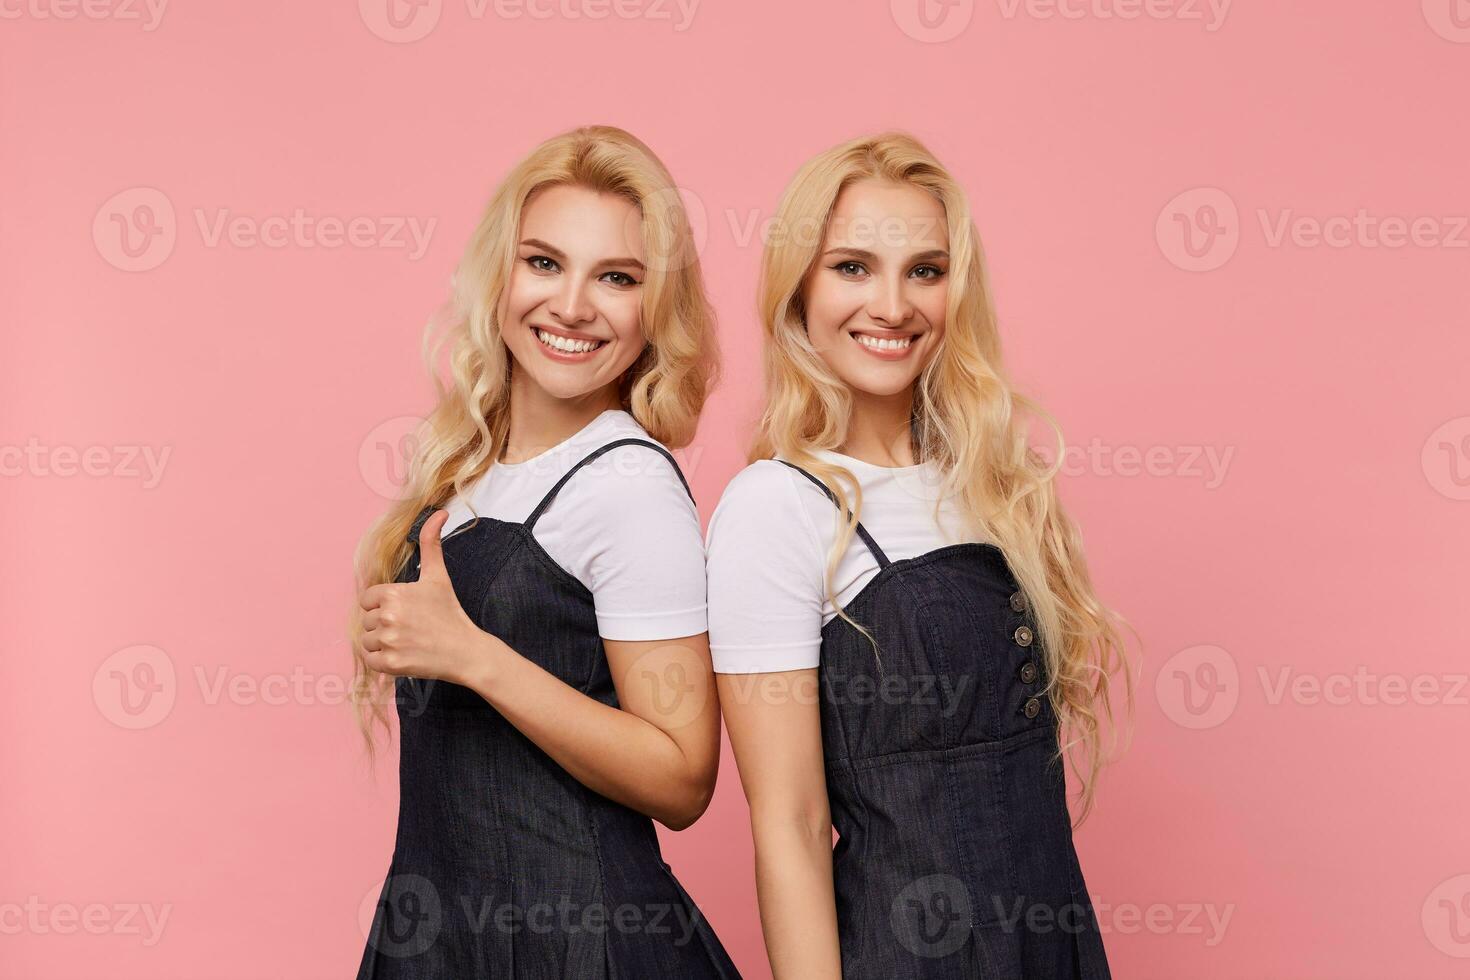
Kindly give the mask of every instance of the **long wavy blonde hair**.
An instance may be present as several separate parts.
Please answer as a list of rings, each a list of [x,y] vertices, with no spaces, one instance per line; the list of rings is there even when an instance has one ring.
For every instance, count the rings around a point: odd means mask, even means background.
[[[1058,757],[1066,754],[1080,782],[1078,825],[1093,808],[1098,771],[1108,758],[1101,741],[1105,718],[1112,723],[1111,677],[1121,666],[1129,718],[1133,709],[1133,678],[1117,626],[1127,624],[1097,600],[1086,565],[1080,534],[1062,508],[1054,483],[1065,449],[1060,427],[1041,407],[1013,389],[1005,369],[981,243],[963,190],[938,160],[914,137],[893,131],[843,143],[806,162],[784,192],[764,250],[758,308],[764,331],[765,402],[748,460],[781,456],[815,474],[836,496],[847,519],[826,565],[827,595],[838,615],[874,642],[871,632],[847,616],[832,591],[831,580],[861,517],[861,487],[848,468],[826,462],[812,450],[837,450],[845,440],[854,395],[817,354],[804,329],[803,288],[821,252],[823,237],[840,192],[854,181],[873,178],[915,186],[937,197],[946,213],[950,261],[945,335],[915,383],[910,431],[916,460],[934,462],[945,476],[940,495],[958,494],[959,507],[986,539],[1000,547],[1028,599],[1049,678],[1046,690],[1058,720]],[[1057,435],[1056,463],[1049,466],[1027,442],[1028,415],[1045,419]],[[817,229],[817,234],[786,234],[787,229]]]
[[[551,186],[572,185],[624,197],[639,207],[646,273],[641,292],[641,327],[648,345],[619,381],[620,404],[657,440],[674,449],[692,440],[707,393],[717,381],[719,369],[713,314],[704,289],[694,239],[678,190],[668,171],[648,147],[626,131],[610,126],[585,126],[554,137],[537,146],[511,170],[493,194],[454,274],[450,299],[425,329],[421,352],[437,393],[437,403],[414,437],[403,496],[364,532],[353,559],[357,590],[396,579],[413,551],[406,537],[422,508],[444,506],[492,466],[506,448],[512,358],[501,337],[497,315],[515,263],[522,212],[534,193]],[[364,659],[362,614],[355,595],[347,624],[354,665],[351,697],[370,769],[375,771],[377,726],[392,740],[384,694],[393,691],[393,677],[369,668]],[[435,368],[446,345],[449,385]]]

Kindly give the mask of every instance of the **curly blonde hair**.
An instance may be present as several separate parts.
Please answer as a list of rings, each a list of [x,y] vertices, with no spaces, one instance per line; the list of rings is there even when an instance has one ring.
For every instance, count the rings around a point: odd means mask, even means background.
[[[443,506],[494,465],[504,449],[508,433],[511,357],[501,337],[497,314],[512,271],[523,210],[535,192],[555,185],[571,185],[624,197],[639,207],[646,272],[641,294],[641,326],[648,345],[619,381],[619,402],[653,438],[670,447],[686,446],[694,435],[702,406],[719,373],[714,316],[705,292],[692,232],[677,187],[667,170],[648,147],[626,131],[611,126],[586,126],[554,137],[537,146],[510,171],[493,194],[458,265],[444,315],[431,318],[423,337],[422,352],[438,401],[414,439],[403,495],[363,534],[353,558],[357,590],[396,579],[413,551],[406,537],[422,508]],[[393,689],[393,678],[366,666],[362,646],[362,614],[355,595],[347,626],[354,664],[351,697],[370,768],[375,768],[377,726],[392,738],[384,694]],[[439,353],[447,344],[450,384],[446,385],[436,369]]]
[[[891,132],[845,142],[806,162],[786,190],[776,213],[773,229],[826,229],[841,190],[857,180],[873,178],[914,186],[934,196],[944,205],[951,261],[944,337],[915,384],[911,431],[915,458],[935,463],[944,474],[943,495],[957,493],[962,511],[1003,553],[1029,601],[1049,676],[1046,689],[1059,723],[1058,756],[1067,755],[1081,784],[1078,825],[1093,807],[1097,775],[1106,758],[1100,735],[1112,718],[1111,676],[1121,668],[1129,717],[1134,709],[1129,657],[1115,624],[1127,624],[1097,599],[1084,558],[1081,537],[1058,500],[1054,477],[1063,460],[1061,427],[1041,407],[1013,389],[1002,362],[1001,347],[981,244],[964,191],[938,160],[912,135]],[[771,235],[764,250],[758,303],[764,334],[765,403],[748,457],[752,461],[780,455],[819,477],[850,515],[827,562],[828,597],[838,615],[874,642],[868,630],[847,616],[829,584],[861,517],[861,487],[851,471],[812,454],[814,449],[836,450],[845,440],[853,392],[830,370],[809,341],[804,324],[803,287],[819,256],[823,235]],[[1028,414],[1044,419],[1057,435],[1056,463],[1050,467],[1027,443]]]

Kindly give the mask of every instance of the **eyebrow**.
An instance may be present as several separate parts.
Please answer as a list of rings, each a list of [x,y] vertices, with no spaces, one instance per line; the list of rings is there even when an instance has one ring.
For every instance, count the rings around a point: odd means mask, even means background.
[[[538,249],[545,252],[550,256],[561,261],[565,261],[567,257],[564,252],[547,242],[536,238],[528,238],[521,241],[519,245]],[[629,257],[621,257],[604,260],[598,263],[596,267],[614,267],[623,266],[634,267],[641,271],[645,270],[644,264],[635,258]]]
[[[875,262],[878,258],[875,253],[866,250],[844,247],[838,247],[826,251],[822,255],[844,255],[870,262]],[[937,259],[945,259],[949,258],[947,250],[942,249],[930,249],[910,257],[908,261],[913,262]]]

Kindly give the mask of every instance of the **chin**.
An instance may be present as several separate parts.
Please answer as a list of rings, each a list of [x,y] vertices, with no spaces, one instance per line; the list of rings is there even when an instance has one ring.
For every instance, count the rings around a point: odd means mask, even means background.
[[[872,396],[892,396],[908,390],[913,386],[917,377],[906,372],[889,372],[865,370],[846,372],[841,379],[853,389]]]

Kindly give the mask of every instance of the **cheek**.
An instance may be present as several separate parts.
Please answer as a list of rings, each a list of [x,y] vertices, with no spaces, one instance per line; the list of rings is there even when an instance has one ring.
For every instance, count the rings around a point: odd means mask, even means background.
[[[942,330],[945,322],[947,309],[947,288],[936,288],[927,291],[917,305],[919,310],[931,327],[937,330]]]
[[[545,301],[547,291],[543,284],[545,281],[527,272],[523,265],[519,264],[512,273],[504,295],[505,319],[509,322],[516,322]]]
[[[854,290],[844,290],[834,284],[819,281],[811,286],[804,296],[808,335],[817,338],[828,337],[851,318],[853,314],[861,305]]]
[[[603,313],[618,340],[630,344],[641,344],[643,340],[641,327],[642,309],[641,300],[635,292],[624,296],[619,296],[604,304]]]

